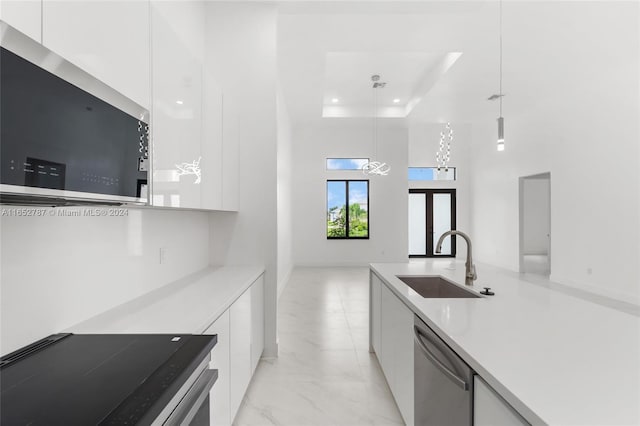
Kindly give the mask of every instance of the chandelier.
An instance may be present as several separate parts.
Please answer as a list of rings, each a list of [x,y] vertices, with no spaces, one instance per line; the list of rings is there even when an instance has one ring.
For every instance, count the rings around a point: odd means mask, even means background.
[[[362,167],[362,170],[365,175],[375,175],[386,176],[390,171],[390,166],[383,162],[377,161],[377,89],[381,89],[385,87],[386,83],[384,82],[380,82],[380,75],[374,75],[370,78],[373,83],[372,87],[373,91],[373,133],[374,151],[373,160],[371,160]]]
[[[437,171],[440,172],[442,168],[446,172],[448,172],[448,166],[450,159],[450,151],[451,143],[453,140],[453,130],[450,123],[446,122],[445,130],[440,132],[439,148],[436,155],[437,165]]]

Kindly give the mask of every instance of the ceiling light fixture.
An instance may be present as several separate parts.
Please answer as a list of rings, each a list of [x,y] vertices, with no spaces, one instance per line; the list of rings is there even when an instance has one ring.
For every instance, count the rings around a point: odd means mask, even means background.
[[[393,103],[399,103],[400,101],[400,99],[396,98],[394,100],[393,98]]]
[[[337,98],[332,98],[331,101],[333,103],[338,103],[339,101],[339,99]]]
[[[504,119],[502,116],[502,99],[504,95],[502,90],[503,68],[503,52],[502,29],[502,19],[503,17],[502,0],[500,0],[499,5],[499,62],[500,60],[499,69],[499,92],[500,112],[498,120],[497,118],[498,128],[497,151],[504,151],[505,147],[504,128]]]
[[[183,105],[184,102],[181,100],[176,100],[176,104],[181,105]]]
[[[386,82],[380,82],[380,75],[374,75],[371,77],[373,92],[373,135],[374,149],[373,162],[371,160],[362,167],[363,173],[367,175],[375,175],[386,176],[390,171],[390,166],[383,162],[377,161],[377,94],[377,89],[381,89],[386,86]]]
[[[440,136],[439,149],[436,156],[437,162],[437,171],[440,172],[442,168],[446,172],[448,172],[448,165],[450,158],[450,151],[451,143],[453,140],[453,131],[449,122],[447,122],[445,127],[445,131],[440,132]]]

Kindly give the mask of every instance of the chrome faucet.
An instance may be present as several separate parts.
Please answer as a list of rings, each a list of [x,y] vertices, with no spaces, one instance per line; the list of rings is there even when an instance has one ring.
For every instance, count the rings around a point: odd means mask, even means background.
[[[473,286],[473,281],[477,279],[476,269],[472,259],[472,244],[469,236],[464,233],[460,231],[454,230],[450,230],[441,235],[437,243],[435,252],[439,254],[441,251],[441,247],[444,240],[447,236],[454,235],[460,235],[466,241],[467,245],[467,257],[465,265],[466,266],[465,275],[465,285],[469,286]]]

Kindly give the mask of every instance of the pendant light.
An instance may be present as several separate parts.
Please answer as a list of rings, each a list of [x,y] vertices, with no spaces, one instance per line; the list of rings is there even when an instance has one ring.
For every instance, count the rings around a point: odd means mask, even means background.
[[[500,112],[499,117],[497,120],[498,126],[497,151],[504,151],[505,147],[504,128],[504,119],[502,116],[502,99],[504,95],[502,90],[503,68],[503,53],[502,30],[502,0],[500,0],[499,5],[499,108]]]
[[[385,87],[386,83],[384,82],[380,82],[380,75],[374,75],[371,77],[373,92],[373,136],[374,150],[373,161],[370,161],[362,167],[362,170],[365,175],[375,175],[386,176],[390,171],[390,166],[383,162],[377,161],[377,89],[381,89]]]
[[[440,131],[440,136],[439,149],[436,155],[437,167],[437,171],[440,172],[442,168],[446,172],[448,172],[448,166],[450,159],[450,154],[451,144],[453,140],[453,130],[450,123],[446,122],[445,131]]]

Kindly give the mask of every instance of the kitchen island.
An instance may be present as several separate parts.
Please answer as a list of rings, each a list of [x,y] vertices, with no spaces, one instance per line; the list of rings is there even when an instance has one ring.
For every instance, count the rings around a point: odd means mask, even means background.
[[[442,276],[464,287],[464,263],[447,259],[434,259],[407,263],[371,264],[371,271],[401,302],[421,319],[530,424],[595,425],[640,425],[640,320],[638,316],[595,303],[526,281],[517,275],[501,269],[481,264],[477,265],[478,279],[472,288],[477,294],[484,287],[491,287],[496,296],[451,299],[423,298],[396,276]]]

